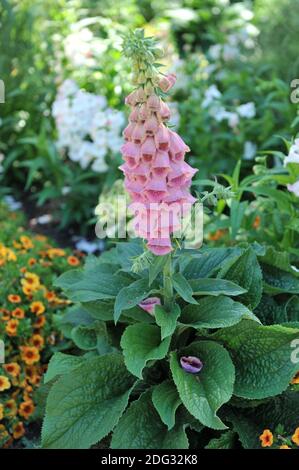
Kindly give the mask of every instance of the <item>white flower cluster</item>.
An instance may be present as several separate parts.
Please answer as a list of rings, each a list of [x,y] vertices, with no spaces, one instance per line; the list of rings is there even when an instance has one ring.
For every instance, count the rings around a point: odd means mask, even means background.
[[[237,106],[234,111],[228,111],[221,103],[221,99],[222,95],[217,86],[213,84],[205,91],[204,97],[201,106],[204,108],[208,108],[210,116],[214,118],[217,122],[221,122],[226,120],[231,128],[236,128],[240,122],[240,118],[250,119],[255,117],[256,113],[255,104],[252,102],[250,102]]]
[[[101,54],[106,53],[107,46],[106,41],[95,37],[93,33],[87,26],[88,22],[82,20],[72,25],[72,32],[63,40],[63,46],[65,55],[74,68],[86,67],[89,68],[95,67]]]
[[[259,30],[252,24],[253,12],[240,2],[229,6],[230,14],[235,16],[235,19],[231,19],[230,24],[231,33],[226,35],[226,42],[222,44],[215,44],[210,47],[208,51],[208,55],[212,60],[217,61],[221,59],[227,62],[243,57],[241,52],[242,48],[249,49],[253,49],[255,46],[255,39],[259,34]]]
[[[90,165],[93,170],[100,173],[106,172],[108,168],[105,158],[110,152],[115,153],[118,151],[122,143],[121,132],[125,123],[125,118],[122,112],[107,107],[107,102],[105,97],[86,92],[80,89],[74,81],[66,79],[60,87],[55,101],[53,104],[52,113],[55,120],[58,133],[58,138],[57,145],[59,149],[68,151],[68,155],[71,160],[79,163],[83,170]]]
[[[294,142],[290,148],[288,156],[285,158],[284,163],[285,166],[289,163],[299,164],[299,138],[296,138]],[[292,184],[288,184],[287,187],[289,191],[294,193],[298,198],[299,196],[299,180]]]

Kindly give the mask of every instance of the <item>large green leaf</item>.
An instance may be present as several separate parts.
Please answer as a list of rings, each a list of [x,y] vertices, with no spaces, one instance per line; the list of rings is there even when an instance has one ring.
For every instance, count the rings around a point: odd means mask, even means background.
[[[236,437],[236,433],[232,431],[228,430],[228,431],[223,432],[219,438],[215,438],[210,440],[207,446],[204,447],[207,449],[229,449],[234,448],[235,439]]]
[[[247,291],[241,287],[230,281],[224,280],[222,279],[204,278],[202,279],[197,279],[188,281],[192,289],[194,295],[208,295],[217,296],[221,295],[236,296],[243,294]]]
[[[105,356],[88,359],[83,364],[60,378],[51,389],[47,401],[45,418],[42,430],[42,448],[66,449],[87,448],[103,438],[114,428],[127,405],[131,390],[136,380],[126,369],[121,355],[113,353]]]
[[[160,328],[154,325],[146,324],[135,324],[127,327],[121,338],[121,347],[123,348],[125,363],[130,372],[140,378],[142,378],[142,372],[148,361],[163,359],[167,354],[171,338],[171,337],[166,338],[161,342]]]
[[[151,285],[163,269],[165,265],[165,259],[167,256],[168,255],[164,256],[154,256],[153,260],[149,267],[149,285]]]
[[[299,294],[299,279],[296,275],[289,272],[284,271],[276,267],[267,264],[261,263],[262,268],[264,283],[264,290],[266,293],[273,294],[288,293]]]
[[[113,433],[111,445],[112,449],[188,449],[188,440],[184,430],[184,426],[180,424],[174,427],[171,431],[167,431],[167,427],[162,423],[158,414],[152,403],[150,390],[141,395],[139,399],[131,404],[120,420]]]
[[[217,297],[205,297],[199,300],[198,305],[188,305],[184,308],[179,321],[182,324],[196,328],[219,328],[232,326],[237,323],[243,318],[247,318],[259,321],[257,317],[246,307],[242,304],[231,299],[231,298],[223,296]]]
[[[237,247],[235,248],[217,248],[207,249],[201,253],[195,256],[190,256],[190,260],[183,270],[183,274],[188,280],[193,279],[204,278],[209,277],[218,271],[225,266],[230,266],[233,262],[239,258],[243,250]]]
[[[167,380],[158,385],[153,389],[152,398],[153,403],[163,423],[167,426],[168,430],[172,429],[175,424],[175,416],[177,408],[181,404],[181,400],[178,394],[177,390],[175,386],[171,380]]]
[[[44,383],[47,383],[57,376],[65,374],[76,368],[82,364],[86,359],[82,356],[75,356],[58,352],[52,356],[48,365],[47,371],[44,377]]]
[[[235,376],[234,366],[227,351],[220,345],[211,341],[200,341],[192,344],[187,348],[178,353],[172,352],[170,364],[172,375],[182,401],[187,410],[204,425],[214,429],[226,429],[226,427],[217,415],[217,412],[224,403],[228,402],[232,395]],[[203,368],[198,375],[192,374],[184,371],[179,362],[179,357],[184,355],[189,355],[197,357],[203,362]]]
[[[257,306],[260,301],[262,293],[262,273],[255,253],[252,248],[248,248],[232,266],[228,269],[226,273],[222,273],[221,277],[225,277],[225,279],[232,281],[247,290],[246,294],[240,295],[239,300],[246,305],[253,309]]]
[[[161,330],[161,338],[162,340],[167,337],[172,335],[175,330],[177,324],[177,320],[181,313],[180,308],[177,304],[174,304],[170,312],[166,311],[162,306],[155,306],[155,315],[156,323],[160,326]]]
[[[114,310],[114,318],[115,322],[117,322],[122,312],[131,308],[139,304],[143,300],[150,295],[153,291],[148,285],[148,279],[140,279],[121,289],[118,293],[115,301]]]
[[[64,290],[69,298],[74,301],[87,302],[102,299],[110,299],[116,297],[118,291],[132,282],[132,278],[127,274],[114,274],[114,268],[110,265],[103,263],[98,263],[94,262],[88,264],[83,268],[69,271],[61,275],[54,283],[54,285]]]
[[[229,328],[223,329],[213,334],[213,337],[224,344],[230,352],[236,369],[236,380],[234,394],[241,397],[252,399],[260,399],[277,395],[285,390],[288,386],[290,381],[298,370],[298,364],[291,360],[292,348],[292,341],[299,338],[299,329],[288,328],[279,325],[263,326],[251,321],[244,320],[238,324]]]
[[[172,276],[172,280],[174,288],[179,295],[187,302],[193,304],[197,304],[197,302],[192,296],[193,291],[189,283],[184,277],[181,273],[177,273]]]

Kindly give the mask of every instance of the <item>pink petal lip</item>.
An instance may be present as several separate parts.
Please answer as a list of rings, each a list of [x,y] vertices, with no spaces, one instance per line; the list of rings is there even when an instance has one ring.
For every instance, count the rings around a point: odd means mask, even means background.
[[[202,361],[198,358],[193,356],[184,356],[180,358],[180,362],[181,366],[186,372],[190,373],[195,374],[199,373],[202,369],[203,365]]]
[[[157,305],[161,305],[161,300],[157,297],[151,297],[149,298],[148,298],[139,303],[139,307],[140,307],[147,312],[151,314],[153,314],[155,306]]]

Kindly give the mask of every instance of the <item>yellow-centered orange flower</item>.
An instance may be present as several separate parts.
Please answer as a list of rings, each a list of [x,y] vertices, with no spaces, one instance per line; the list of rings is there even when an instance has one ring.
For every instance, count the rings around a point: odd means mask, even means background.
[[[44,304],[40,301],[36,301],[31,303],[30,308],[31,312],[37,315],[38,316],[45,312],[45,308]]]
[[[8,335],[11,336],[16,336],[17,332],[18,324],[19,326],[19,321],[16,319],[12,319],[8,321],[5,328]]]
[[[63,249],[55,248],[51,248],[47,250],[47,256],[51,259],[52,259],[56,257],[64,257],[65,255],[65,251]]]
[[[32,249],[34,246],[31,239],[29,237],[25,236],[21,236],[20,239],[21,242],[23,246],[26,250]]]
[[[22,360],[26,363],[24,364],[31,365],[37,363],[40,359],[40,355],[38,350],[36,347],[32,346],[24,346],[20,348],[21,350],[21,354]]]
[[[25,317],[25,313],[23,309],[21,308],[17,308],[13,310],[11,316],[12,314],[12,317],[19,319],[23,319]]]
[[[13,362],[11,363],[6,364],[3,366],[6,372],[13,377],[15,377],[19,376],[21,369],[18,363]]]
[[[299,427],[297,428],[296,429],[293,435],[292,436],[292,440],[298,447],[299,445]]]
[[[80,263],[79,259],[75,256],[69,256],[67,259],[68,264],[72,266],[76,266],[80,265]]]
[[[299,384],[299,370],[294,377],[291,382],[291,384]]]
[[[40,280],[39,276],[35,274],[30,272],[26,272],[24,275],[24,277],[21,281],[22,286],[26,286],[30,287],[33,291],[37,291],[40,287]]]
[[[42,349],[43,347],[45,342],[43,337],[39,334],[34,334],[30,340],[30,343],[38,349]]]
[[[31,416],[34,411],[35,408],[33,403],[32,400],[29,400],[22,402],[19,407],[19,415],[27,419]]]
[[[284,444],[279,447],[281,449],[290,449],[290,447],[288,445]]]
[[[5,415],[8,417],[14,417],[17,413],[17,407],[15,399],[10,399],[5,403],[4,408]]]
[[[11,387],[11,384],[9,380],[6,376],[0,375],[0,392],[7,390]]]
[[[8,301],[12,303],[20,303],[21,301],[21,297],[19,295],[15,294],[11,294],[9,295],[8,296]]]
[[[18,439],[22,437],[25,433],[25,431],[24,426],[22,422],[17,422],[19,423],[14,424],[12,430],[13,428],[13,435],[14,439]]]
[[[35,329],[39,329],[43,327],[45,325],[46,321],[46,320],[45,316],[39,316],[36,321],[33,325],[33,326]]]
[[[259,438],[261,442],[261,446],[264,447],[271,447],[273,443],[273,436],[272,432],[268,429],[267,429],[263,431],[263,432],[259,437]]]

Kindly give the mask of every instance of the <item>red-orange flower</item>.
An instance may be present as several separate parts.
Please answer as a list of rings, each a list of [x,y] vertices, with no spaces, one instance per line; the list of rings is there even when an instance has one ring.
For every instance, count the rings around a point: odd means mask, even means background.
[[[21,297],[19,295],[15,294],[11,294],[9,295],[8,296],[8,301],[12,303],[20,303],[21,301]]]
[[[12,319],[8,321],[6,325],[6,331],[9,336],[16,336],[17,332],[18,324],[19,326],[19,321],[16,319]]]
[[[273,436],[272,432],[268,429],[267,429],[265,430],[264,430],[262,434],[261,434],[259,438],[261,442],[261,446],[264,447],[271,447],[273,443]]]
[[[45,312],[45,307],[43,303],[39,301],[36,301],[31,303],[30,308],[31,312],[37,315],[38,316]]]
[[[33,403],[32,400],[29,400],[22,402],[19,407],[19,415],[27,419],[31,416],[34,411],[35,408]]]
[[[18,363],[12,362],[13,363],[4,364],[3,367],[5,371],[9,374],[14,377],[17,377],[20,373],[21,369]]]
[[[69,256],[67,259],[68,264],[72,266],[78,266],[80,263],[79,259],[77,257],[73,256]]]
[[[12,317],[19,319],[23,319],[25,317],[25,313],[23,309],[21,308],[17,308],[12,311]]]
[[[39,352],[37,348],[33,346],[25,346],[20,348],[21,349],[21,353],[22,359],[27,365],[31,365],[37,362],[39,362],[40,358],[40,356]]]
[[[22,437],[25,433],[25,431],[24,426],[22,422],[17,422],[13,427],[13,435],[14,439],[18,439]]]

